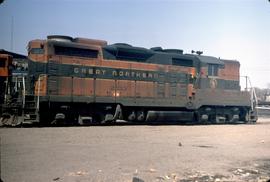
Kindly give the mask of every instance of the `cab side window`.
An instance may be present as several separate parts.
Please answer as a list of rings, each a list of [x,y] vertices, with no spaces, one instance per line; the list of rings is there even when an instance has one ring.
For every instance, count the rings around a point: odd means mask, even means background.
[[[218,65],[214,64],[209,64],[208,67],[208,76],[218,76]]]
[[[6,59],[4,58],[0,58],[0,67],[5,67],[6,65]]]
[[[30,51],[31,54],[44,54],[44,49],[42,48],[31,48]]]

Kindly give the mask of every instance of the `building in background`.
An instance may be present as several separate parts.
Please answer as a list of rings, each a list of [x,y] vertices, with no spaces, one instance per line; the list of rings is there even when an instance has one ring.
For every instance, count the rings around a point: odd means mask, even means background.
[[[28,74],[28,61],[27,56],[7,51],[3,49],[0,49],[0,59],[1,57],[0,70],[1,74],[0,75],[0,87],[1,85],[0,103],[4,103],[4,98],[6,93],[13,94],[17,94],[18,90],[20,90],[19,88],[23,87],[23,78],[27,78]],[[12,79],[12,81],[10,85],[8,87],[6,83],[8,79]]]
[[[7,51],[3,49],[0,49],[0,54],[6,54],[12,56],[13,60],[12,62],[13,66],[14,70],[13,68],[12,76],[16,77],[17,76],[27,76],[28,66],[28,61],[27,56],[19,54],[12,52]]]

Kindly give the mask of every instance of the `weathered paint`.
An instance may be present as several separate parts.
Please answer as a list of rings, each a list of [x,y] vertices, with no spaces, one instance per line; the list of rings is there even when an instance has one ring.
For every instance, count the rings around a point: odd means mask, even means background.
[[[219,66],[218,75],[213,77],[208,75],[208,66],[207,62],[203,62],[198,66],[190,67],[142,62],[119,60],[112,60],[103,58],[102,46],[107,45],[106,41],[100,41],[84,39],[78,39],[78,41],[68,44],[98,51],[98,58],[90,58],[58,55],[54,55],[53,44],[65,45],[51,40],[36,40],[29,43],[29,48],[44,48],[44,55],[36,55],[29,53],[29,58],[34,62],[35,68],[39,68],[38,72],[32,74],[44,74],[48,75],[46,89],[42,87],[47,99],[54,99],[58,101],[64,101],[69,100],[73,102],[110,102],[133,106],[151,106],[174,107],[185,107],[185,104],[190,101],[196,103],[195,109],[206,104],[220,105],[224,104],[233,105],[249,105],[246,96],[239,91],[239,62],[218,59],[219,63],[224,63]],[[190,55],[185,55],[191,59],[196,59],[196,56]]]
[[[1,65],[0,70],[0,77],[7,77],[11,75],[11,73],[9,69],[11,68],[9,68],[12,64],[12,57],[10,55],[6,54],[0,54],[0,59],[2,67]]]

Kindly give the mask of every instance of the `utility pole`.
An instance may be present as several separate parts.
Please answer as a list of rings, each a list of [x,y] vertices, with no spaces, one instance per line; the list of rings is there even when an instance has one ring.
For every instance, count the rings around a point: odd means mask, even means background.
[[[247,91],[248,89],[248,76],[245,76],[246,84],[245,90]]]
[[[11,47],[11,51],[13,51],[13,39],[14,29],[13,25],[14,27],[13,23],[14,25],[14,18],[12,15],[11,28],[11,44],[10,42]]]

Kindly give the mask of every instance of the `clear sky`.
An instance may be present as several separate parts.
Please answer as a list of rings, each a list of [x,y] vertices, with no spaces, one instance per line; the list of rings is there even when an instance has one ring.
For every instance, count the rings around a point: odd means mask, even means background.
[[[110,43],[122,42],[137,46],[148,48],[158,46],[165,48],[174,48],[183,49],[185,53],[190,53],[191,50],[200,50],[204,52],[204,55],[209,55],[227,59],[232,59],[240,61],[241,67],[241,75],[246,75],[250,76],[253,85],[262,88],[266,88],[270,83],[270,2],[267,0],[45,0],[5,0],[0,6],[0,49],[10,50],[27,55],[26,49],[28,41],[34,39],[45,39],[47,35],[53,34],[57,34],[106,40]],[[11,39],[12,16],[13,18],[13,45]]]

